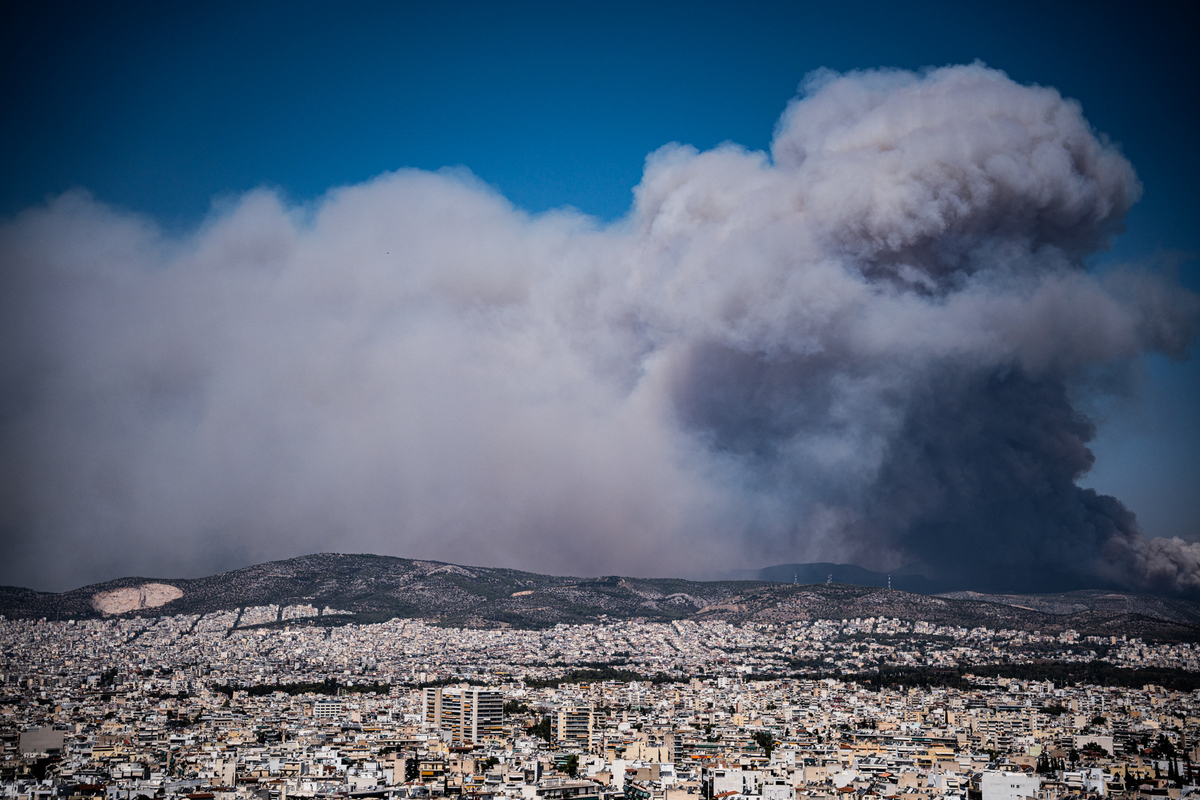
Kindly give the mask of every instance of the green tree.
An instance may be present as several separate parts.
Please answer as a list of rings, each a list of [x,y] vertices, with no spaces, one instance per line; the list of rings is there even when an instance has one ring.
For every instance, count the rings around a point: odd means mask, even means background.
[[[766,731],[760,731],[753,734],[754,741],[763,749],[765,754],[768,759],[770,758],[774,748],[774,742],[772,734]]]
[[[531,734],[543,739],[549,744],[553,744],[553,728],[551,716],[543,716],[541,720],[530,728]]]
[[[1170,739],[1164,734],[1160,733],[1155,747],[1156,755],[1170,759],[1174,758],[1176,754],[1176,750]]]

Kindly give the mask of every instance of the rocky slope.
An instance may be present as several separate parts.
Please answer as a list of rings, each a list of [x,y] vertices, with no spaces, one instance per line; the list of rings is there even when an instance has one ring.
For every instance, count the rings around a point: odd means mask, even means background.
[[[696,581],[612,577],[578,578],[369,555],[320,554],[267,563],[201,579],[125,578],[57,594],[0,586],[0,613],[10,618],[82,618],[200,614],[259,606],[309,606],[332,612],[288,624],[331,624],[378,621],[394,617],[421,618],[449,625],[545,627],[560,623],[607,622],[634,618],[647,620],[712,619],[781,623],[802,619],[870,617],[895,617],[939,624],[1058,632],[1070,628],[1086,635],[1136,635],[1151,639],[1200,640],[1200,603],[1109,592],[1029,596],[988,596],[959,593],[954,596],[931,596],[877,587],[836,584],[801,585],[760,581]],[[273,624],[284,624],[280,613]]]

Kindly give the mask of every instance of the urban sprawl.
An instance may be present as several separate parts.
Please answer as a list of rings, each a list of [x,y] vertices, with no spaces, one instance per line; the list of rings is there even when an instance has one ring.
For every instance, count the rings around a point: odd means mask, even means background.
[[[949,627],[884,618],[809,621],[780,625],[684,621],[660,623],[614,621],[539,630],[448,628],[417,620],[323,626],[337,609],[269,606],[198,616],[80,620],[0,620],[3,679],[0,701],[0,788],[7,799],[285,800],[292,798],[423,798],[457,796],[479,800],[816,800],[881,798],[1011,800],[1080,797],[1178,798],[1196,791],[1200,738],[1200,693],[1157,685],[1109,686],[997,671],[996,666],[1060,664],[1200,672],[1200,646],[1146,643],[1132,638]]]

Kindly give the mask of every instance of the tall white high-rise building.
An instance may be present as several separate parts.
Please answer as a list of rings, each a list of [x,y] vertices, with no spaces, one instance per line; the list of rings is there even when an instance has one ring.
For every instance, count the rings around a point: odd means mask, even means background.
[[[438,687],[424,689],[424,720],[443,732],[449,733],[452,744],[477,743],[487,737],[501,735],[503,720],[503,695],[499,690],[472,688],[446,688]]]

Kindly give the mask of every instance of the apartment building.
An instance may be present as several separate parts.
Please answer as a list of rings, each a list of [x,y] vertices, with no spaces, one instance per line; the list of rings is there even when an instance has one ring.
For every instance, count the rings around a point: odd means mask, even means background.
[[[488,737],[502,735],[504,695],[499,690],[472,688],[449,688],[437,687],[424,689],[423,706],[424,721],[449,736],[452,744],[477,743]]]
[[[572,707],[565,707],[557,710],[555,714],[555,739],[561,742],[568,742],[586,749],[589,744],[594,727],[594,716],[591,707],[576,708]]]

